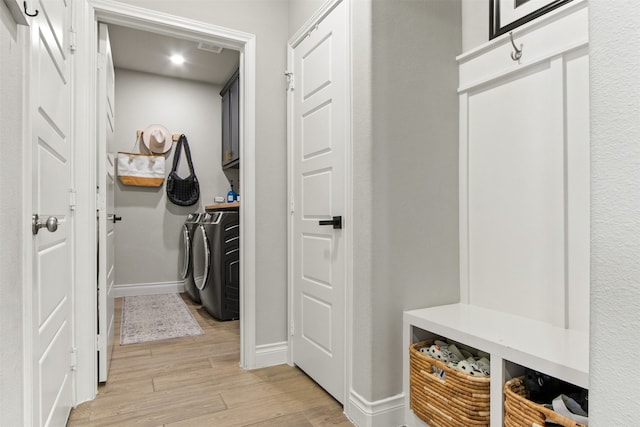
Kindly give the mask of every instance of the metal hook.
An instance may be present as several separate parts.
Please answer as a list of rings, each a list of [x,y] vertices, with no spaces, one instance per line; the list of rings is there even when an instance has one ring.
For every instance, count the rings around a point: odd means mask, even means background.
[[[33,14],[28,12],[27,9],[27,4],[26,0],[22,2],[24,3],[23,4],[24,12],[25,14],[30,17],[34,17],[38,15],[39,13],[40,12],[36,9],[34,13]]]
[[[522,57],[522,51],[523,46],[521,43],[519,50],[514,41],[512,32],[509,33],[511,43],[513,47],[514,51],[514,52],[511,53],[511,56],[512,60],[517,61]]]
[[[513,47],[514,51],[514,52],[511,53],[511,56],[512,60],[517,61],[521,59],[522,55],[523,46],[521,43],[519,50],[516,46],[513,39],[513,35],[511,31],[509,34],[511,43]]]

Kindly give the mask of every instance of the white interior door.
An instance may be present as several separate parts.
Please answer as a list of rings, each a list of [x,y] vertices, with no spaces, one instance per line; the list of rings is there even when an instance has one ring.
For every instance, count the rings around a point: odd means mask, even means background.
[[[33,213],[38,215],[42,229],[34,220],[33,235],[31,311],[32,315],[32,398],[29,403],[32,407],[32,423],[37,426],[64,426],[72,404],[72,285],[73,221],[70,199],[72,165],[71,146],[71,98],[69,52],[70,5],[64,0],[48,0],[37,3],[38,16],[31,18],[30,80],[31,155],[33,172],[32,191]]]
[[[115,173],[114,157],[112,151],[115,128],[114,106],[115,82],[115,75],[107,24],[100,23],[98,27],[99,38],[98,55],[98,78],[97,133],[98,145],[97,149],[98,215],[98,270],[98,377],[100,382],[106,382],[108,375],[108,369],[113,347],[114,331],[114,301],[113,290],[115,274],[114,263],[115,214],[114,205]]]
[[[293,302],[293,362],[302,369],[339,401],[344,403],[345,383],[345,237],[342,229],[335,229],[330,225],[320,225],[320,221],[331,222],[332,218],[343,215],[345,207],[345,157],[348,138],[346,7],[342,1],[293,51],[295,83],[293,94],[293,112],[292,189],[295,209],[292,216]]]

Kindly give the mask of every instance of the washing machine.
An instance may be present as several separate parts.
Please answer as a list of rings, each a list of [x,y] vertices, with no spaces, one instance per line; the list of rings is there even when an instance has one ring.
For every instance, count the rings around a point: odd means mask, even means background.
[[[193,236],[198,226],[200,219],[203,214],[195,212],[188,214],[184,224],[183,225],[180,239],[181,239],[179,250],[179,269],[184,285],[185,291],[193,301],[199,304],[201,303],[199,292],[194,282],[193,273],[193,248],[192,250]]]
[[[199,292],[202,305],[208,313],[218,320],[233,320],[239,318],[239,274],[240,270],[239,249],[239,214],[236,210],[204,213],[193,236],[193,274],[195,285]]]

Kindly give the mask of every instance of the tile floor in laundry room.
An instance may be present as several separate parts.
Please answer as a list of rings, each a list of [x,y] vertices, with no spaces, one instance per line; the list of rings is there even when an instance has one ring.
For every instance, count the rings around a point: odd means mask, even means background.
[[[95,400],[80,405],[72,411],[67,425],[71,427],[98,426],[160,426],[183,427],[213,426],[228,427],[254,426],[303,427],[336,426],[342,427],[353,426],[342,412],[342,406],[300,370],[287,365],[244,371],[239,366],[239,321],[221,322],[215,320],[198,305],[194,304],[183,294],[183,299],[204,331],[204,335],[120,346],[119,339],[122,299],[116,299],[116,341],[107,384],[99,386],[99,393]]]

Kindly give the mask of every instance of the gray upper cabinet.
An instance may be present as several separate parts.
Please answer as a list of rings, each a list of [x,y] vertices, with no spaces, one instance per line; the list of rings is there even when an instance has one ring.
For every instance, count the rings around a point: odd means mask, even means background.
[[[232,168],[239,168],[240,161],[239,152],[239,103],[240,99],[239,92],[239,70],[237,70],[231,78],[225,85],[220,94],[222,97],[222,165],[223,169]]]

